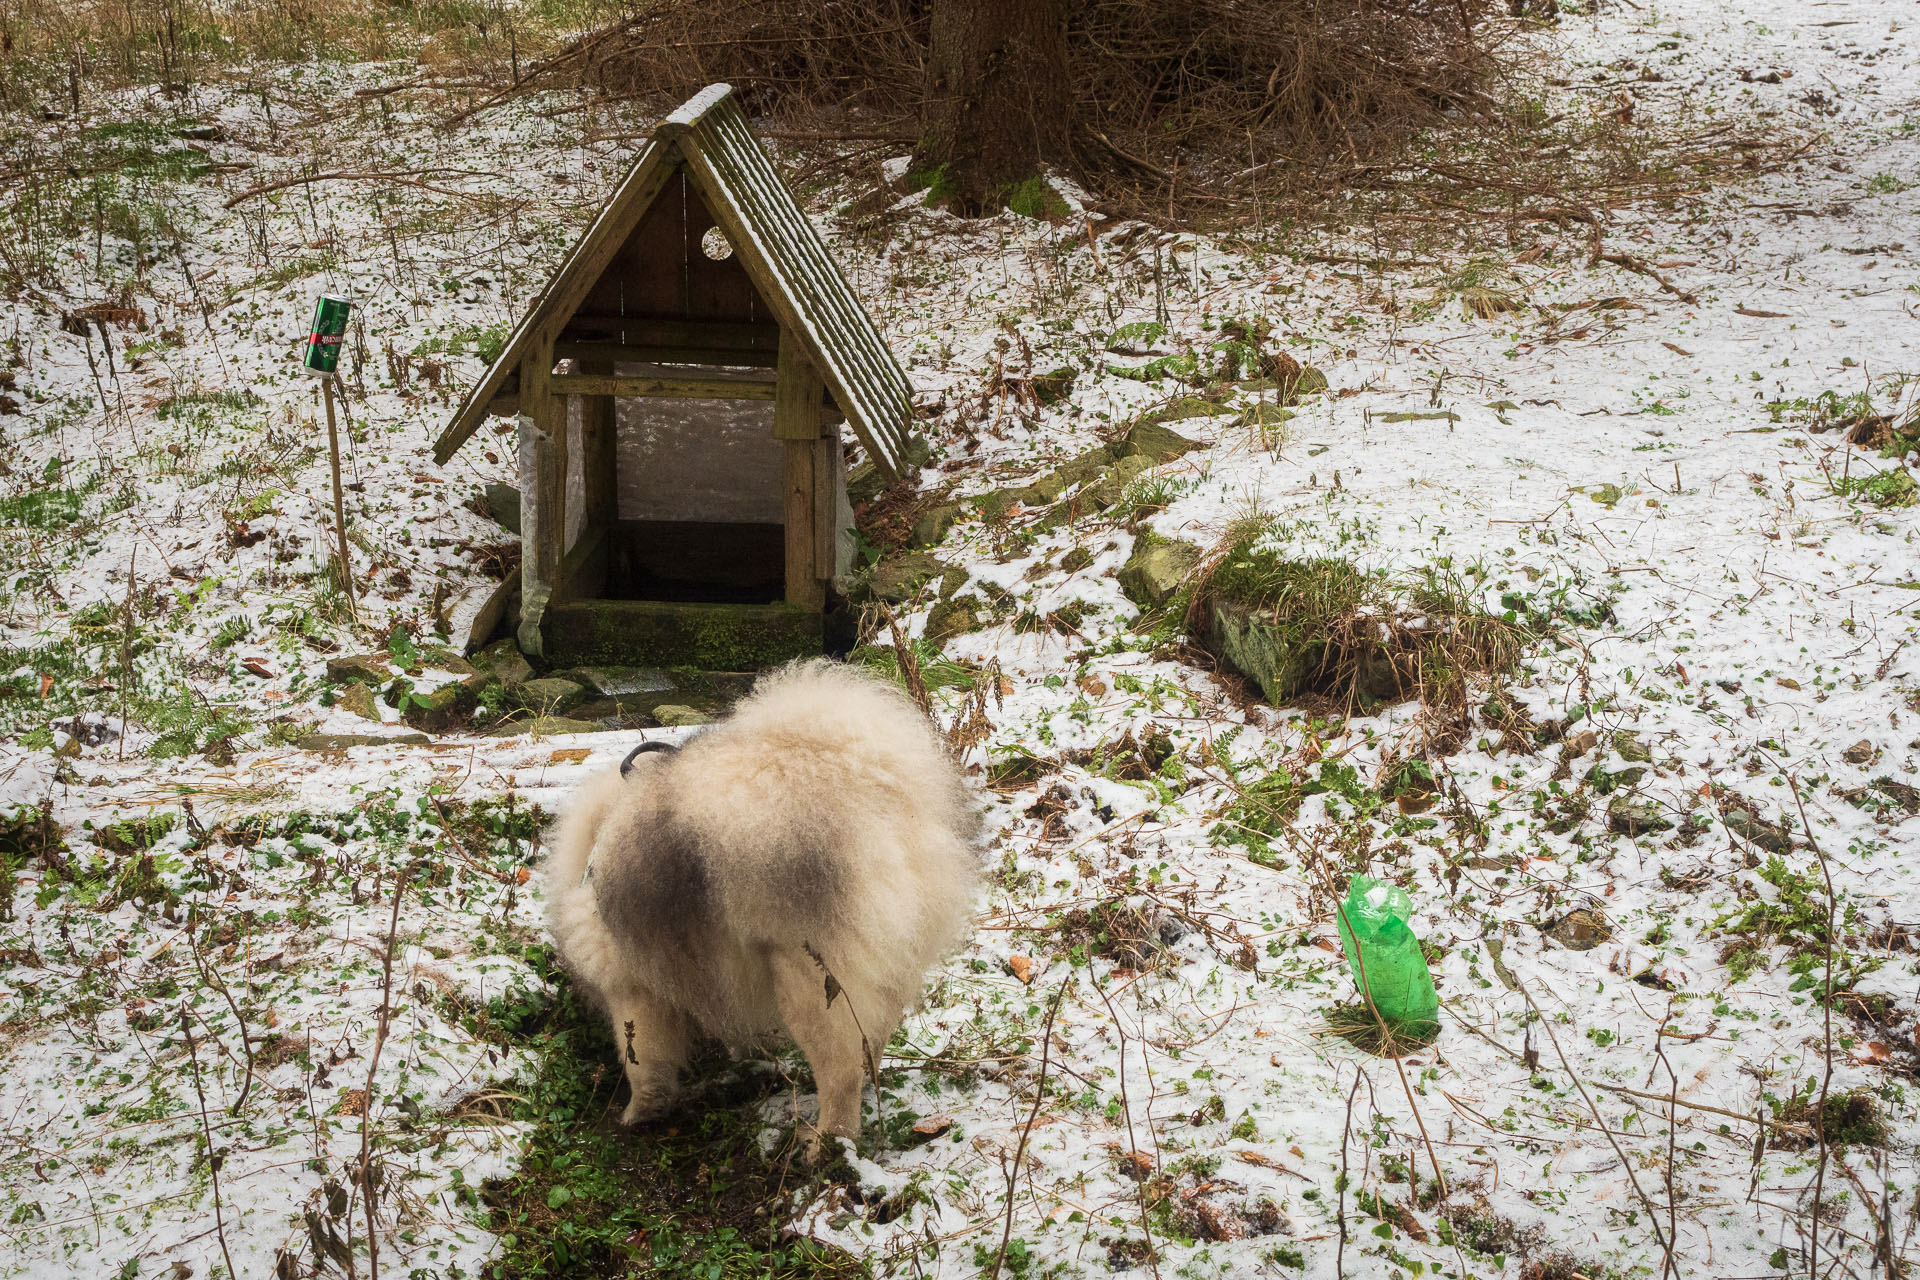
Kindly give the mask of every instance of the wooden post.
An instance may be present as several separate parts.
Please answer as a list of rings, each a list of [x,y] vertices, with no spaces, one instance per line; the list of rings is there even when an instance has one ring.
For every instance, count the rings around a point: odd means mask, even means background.
[[[350,612],[357,620],[358,612],[354,589],[344,511],[341,457],[339,445],[334,402],[334,377],[326,376],[321,379],[328,434],[331,470],[333,504],[338,545],[338,582],[347,599]]]
[[[567,464],[565,419],[557,419],[550,389],[553,340],[550,330],[535,334],[520,368],[521,420],[532,433],[533,476],[522,478],[523,579],[522,619],[517,638],[521,651],[537,656],[543,653],[540,628],[548,601],[555,590],[565,534],[565,487]],[[532,512],[525,511],[527,497],[532,499]]]
[[[583,538],[590,530],[607,530],[617,518],[617,499],[616,406],[614,397],[608,395],[582,396],[582,458],[584,521]],[[613,361],[576,359],[576,372],[594,375],[613,375]]]
[[[784,447],[782,478],[783,490],[786,600],[790,604],[816,611],[824,608],[825,596],[822,569],[817,559],[816,510],[817,456],[822,448],[821,423],[824,400],[824,385],[797,342],[784,327],[780,333],[775,396],[774,435]]]

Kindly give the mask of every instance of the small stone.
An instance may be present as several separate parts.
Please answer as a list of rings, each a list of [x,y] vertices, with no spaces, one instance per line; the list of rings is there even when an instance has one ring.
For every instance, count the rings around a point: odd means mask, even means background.
[[[878,562],[866,576],[863,586],[871,596],[891,604],[904,603],[929,582],[946,574],[949,566],[929,552],[916,552],[907,555],[888,557]]]
[[[1181,435],[1157,421],[1149,419],[1136,424],[1129,430],[1114,451],[1117,457],[1143,456],[1157,464],[1170,461],[1186,453],[1203,447],[1201,443]],[[1181,416],[1215,416],[1233,411],[1206,401],[1192,400],[1190,404],[1206,407]]]
[[[1582,907],[1570,911],[1543,929],[1546,935],[1568,949],[1580,951],[1589,950],[1609,940],[1613,931],[1611,925],[1599,911]]]
[[[1785,854],[1793,850],[1793,840],[1787,829],[1764,820],[1750,810],[1737,806],[1728,809],[1723,816],[1723,822],[1729,831],[1770,853]]]
[[[1651,763],[1653,757],[1650,748],[1635,735],[1623,730],[1615,733],[1611,740],[1613,749],[1623,760],[1639,763]]]
[[[521,534],[521,494],[515,486],[496,481],[483,486],[481,496],[496,522],[507,532]]]
[[[357,717],[379,723],[382,719],[377,707],[374,690],[364,682],[354,681],[343,686],[336,695],[334,705],[341,710]]]
[[[655,720],[661,725],[667,727],[687,727],[703,725],[711,723],[711,717],[704,712],[692,707],[678,704],[664,704],[654,708],[652,713]]]
[[[497,641],[473,655],[470,664],[477,670],[494,674],[505,684],[520,684],[533,676],[533,669],[512,638]]]
[[[1170,600],[1201,559],[1201,549],[1190,543],[1165,539],[1151,533],[1142,533],[1136,540],[1129,558],[1118,574],[1118,583],[1127,598],[1143,609],[1162,607]]]
[[[930,610],[923,637],[930,643],[939,646],[956,637],[979,629],[984,623],[982,614],[976,609],[982,602],[970,595],[939,602]]]
[[[1566,738],[1564,749],[1565,756],[1570,759],[1583,756],[1597,745],[1598,733],[1591,729],[1587,729]]]
[[[587,690],[603,698],[622,698],[640,694],[666,692],[676,687],[671,675],[661,668],[610,666],[606,667],[581,667],[553,673],[556,677],[582,685]]]
[[[485,736],[498,738],[522,736],[545,737],[584,733],[606,732],[606,727],[596,722],[578,720],[564,717],[539,716],[528,720],[512,721],[487,731]]]
[[[1064,555],[1060,562],[1061,572],[1068,574],[1075,573],[1089,566],[1095,558],[1092,552],[1083,546],[1075,546]]]
[[[387,655],[382,653],[329,657],[325,666],[327,680],[337,683],[360,681],[373,685],[383,684],[392,674],[391,662]]]
[[[1651,801],[1630,796],[1619,796],[1610,802],[1608,809],[1609,828],[1616,833],[1631,836],[1673,829],[1674,824],[1665,814],[1663,807]]]
[[[579,683],[556,677],[546,677],[524,682],[516,689],[518,699],[522,705],[548,716],[562,716],[585,700],[586,691]]]
[[[1295,415],[1293,411],[1269,402],[1263,402],[1247,407],[1242,416],[1242,424],[1248,426],[1278,426],[1290,421]]]
[[[478,690],[465,681],[455,681],[440,686],[425,694],[412,693],[410,703],[401,713],[402,720],[412,727],[431,733],[445,732],[465,720],[477,705]]]
[[[296,740],[294,745],[302,750],[315,751],[335,751],[360,746],[401,745],[420,745],[432,741],[425,733],[403,733],[390,735],[310,733]]]
[[[1842,754],[1842,758],[1848,763],[1858,765],[1864,765],[1870,763],[1874,754],[1874,749],[1870,740],[1862,739],[1845,750]]]
[[[959,517],[962,509],[959,504],[943,504],[929,509],[918,518],[910,538],[911,545],[916,548],[928,547],[939,543]]]

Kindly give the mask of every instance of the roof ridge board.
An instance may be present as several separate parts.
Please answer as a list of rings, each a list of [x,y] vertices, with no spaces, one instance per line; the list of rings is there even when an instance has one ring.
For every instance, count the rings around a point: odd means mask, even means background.
[[[796,271],[808,290],[803,294],[790,290],[799,301],[812,303],[823,315],[809,317],[845,328],[849,339],[835,348],[845,355],[843,375],[855,382],[879,428],[895,451],[904,448],[906,431],[896,414],[911,422],[911,386],[845,277],[840,273],[818,231],[792,197],[737,111],[712,113],[693,134],[697,145],[708,141],[699,135],[712,131],[716,145],[700,147],[719,178],[742,187],[741,194],[752,198],[775,231],[784,231],[794,261],[780,263],[783,275]]]
[[[682,148],[695,168],[707,167],[730,221],[739,222],[754,255],[762,261],[776,291],[785,298],[794,315],[796,332],[834,386],[849,417],[872,451],[880,455],[890,471],[898,471],[902,434],[887,409],[885,396],[876,396],[871,373],[859,359],[869,353],[847,350],[860,345],[861,329],[872,332],[872,320],[865,315],[819,314],[820,307],[809,305],[826,281],[817,275],[817,254],[781,252],[781,240],[795,234],[780,216],[779,202],[753,182],[724,136],[712,136],[715,119],[710,115],[685,141]],[[853,323],[854,342],[828,345],[822,322]],[[789,207],[798,209],[782,184],[778,193]],[[840,352],[855,357],[853,361],[833,358]],[[743,197],[755,206],[751,210],[742,203]]]
[[[736,110],[714,114],[709,125],[715,132],[738,131],[743,142],[753,142],[753,151],[762,162],[761,172],[744,175],[761,180],[773,213],[791,212],[795,218],[795,230],[806,246],[818,250],[805,264],[819,269],[821,283],[827,286],[822,292],[822,301],[839,305],[842,320],[852,323],[873,336],[878,351],[865,354],[882,356],[869,369],[884,389],[902,394],[907,403],[911,404],[911,384],[833,256],[822,235],[780,179],[764,149],[755,141],[743,116]]]

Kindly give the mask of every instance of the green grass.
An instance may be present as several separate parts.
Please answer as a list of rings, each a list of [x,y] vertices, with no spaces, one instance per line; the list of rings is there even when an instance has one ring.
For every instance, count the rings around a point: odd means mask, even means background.
[[[482,1273],[489,1280],[564,1280],[635,1275],[693,1280],[844,1278],[870,1275],[863,1262],[780,1230],[798,1195],[811,1190],[815,1176],[781,1150],[761,1155],[759,1106],[781,1084],[777,1076],[733,1073],[716,1054],[699,1060],[687,1103],[657,1122],[630,1133],[615,1122],[626,1089],[604,1017],[576,997],[562,980],[560,999],[540,1010],[489,1011],[491,1027],[503,1040],[537,1052],[541,1065],[515,1115],[533,1126],[518,1173],[464,1194],[483,1209],[490,1229],[502,1236],[502,1251]]]

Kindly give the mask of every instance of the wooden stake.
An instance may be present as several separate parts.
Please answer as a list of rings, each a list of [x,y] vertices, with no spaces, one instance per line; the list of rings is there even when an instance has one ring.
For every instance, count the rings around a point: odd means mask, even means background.
[[[338,547],[338,572],[339,584],[348,601],[350,611],[357,619],[357,604],[354,593],[344,510],[341,460],[334,403],[333,377],[325,377],[322,382],[330,452],[333,502]]]

